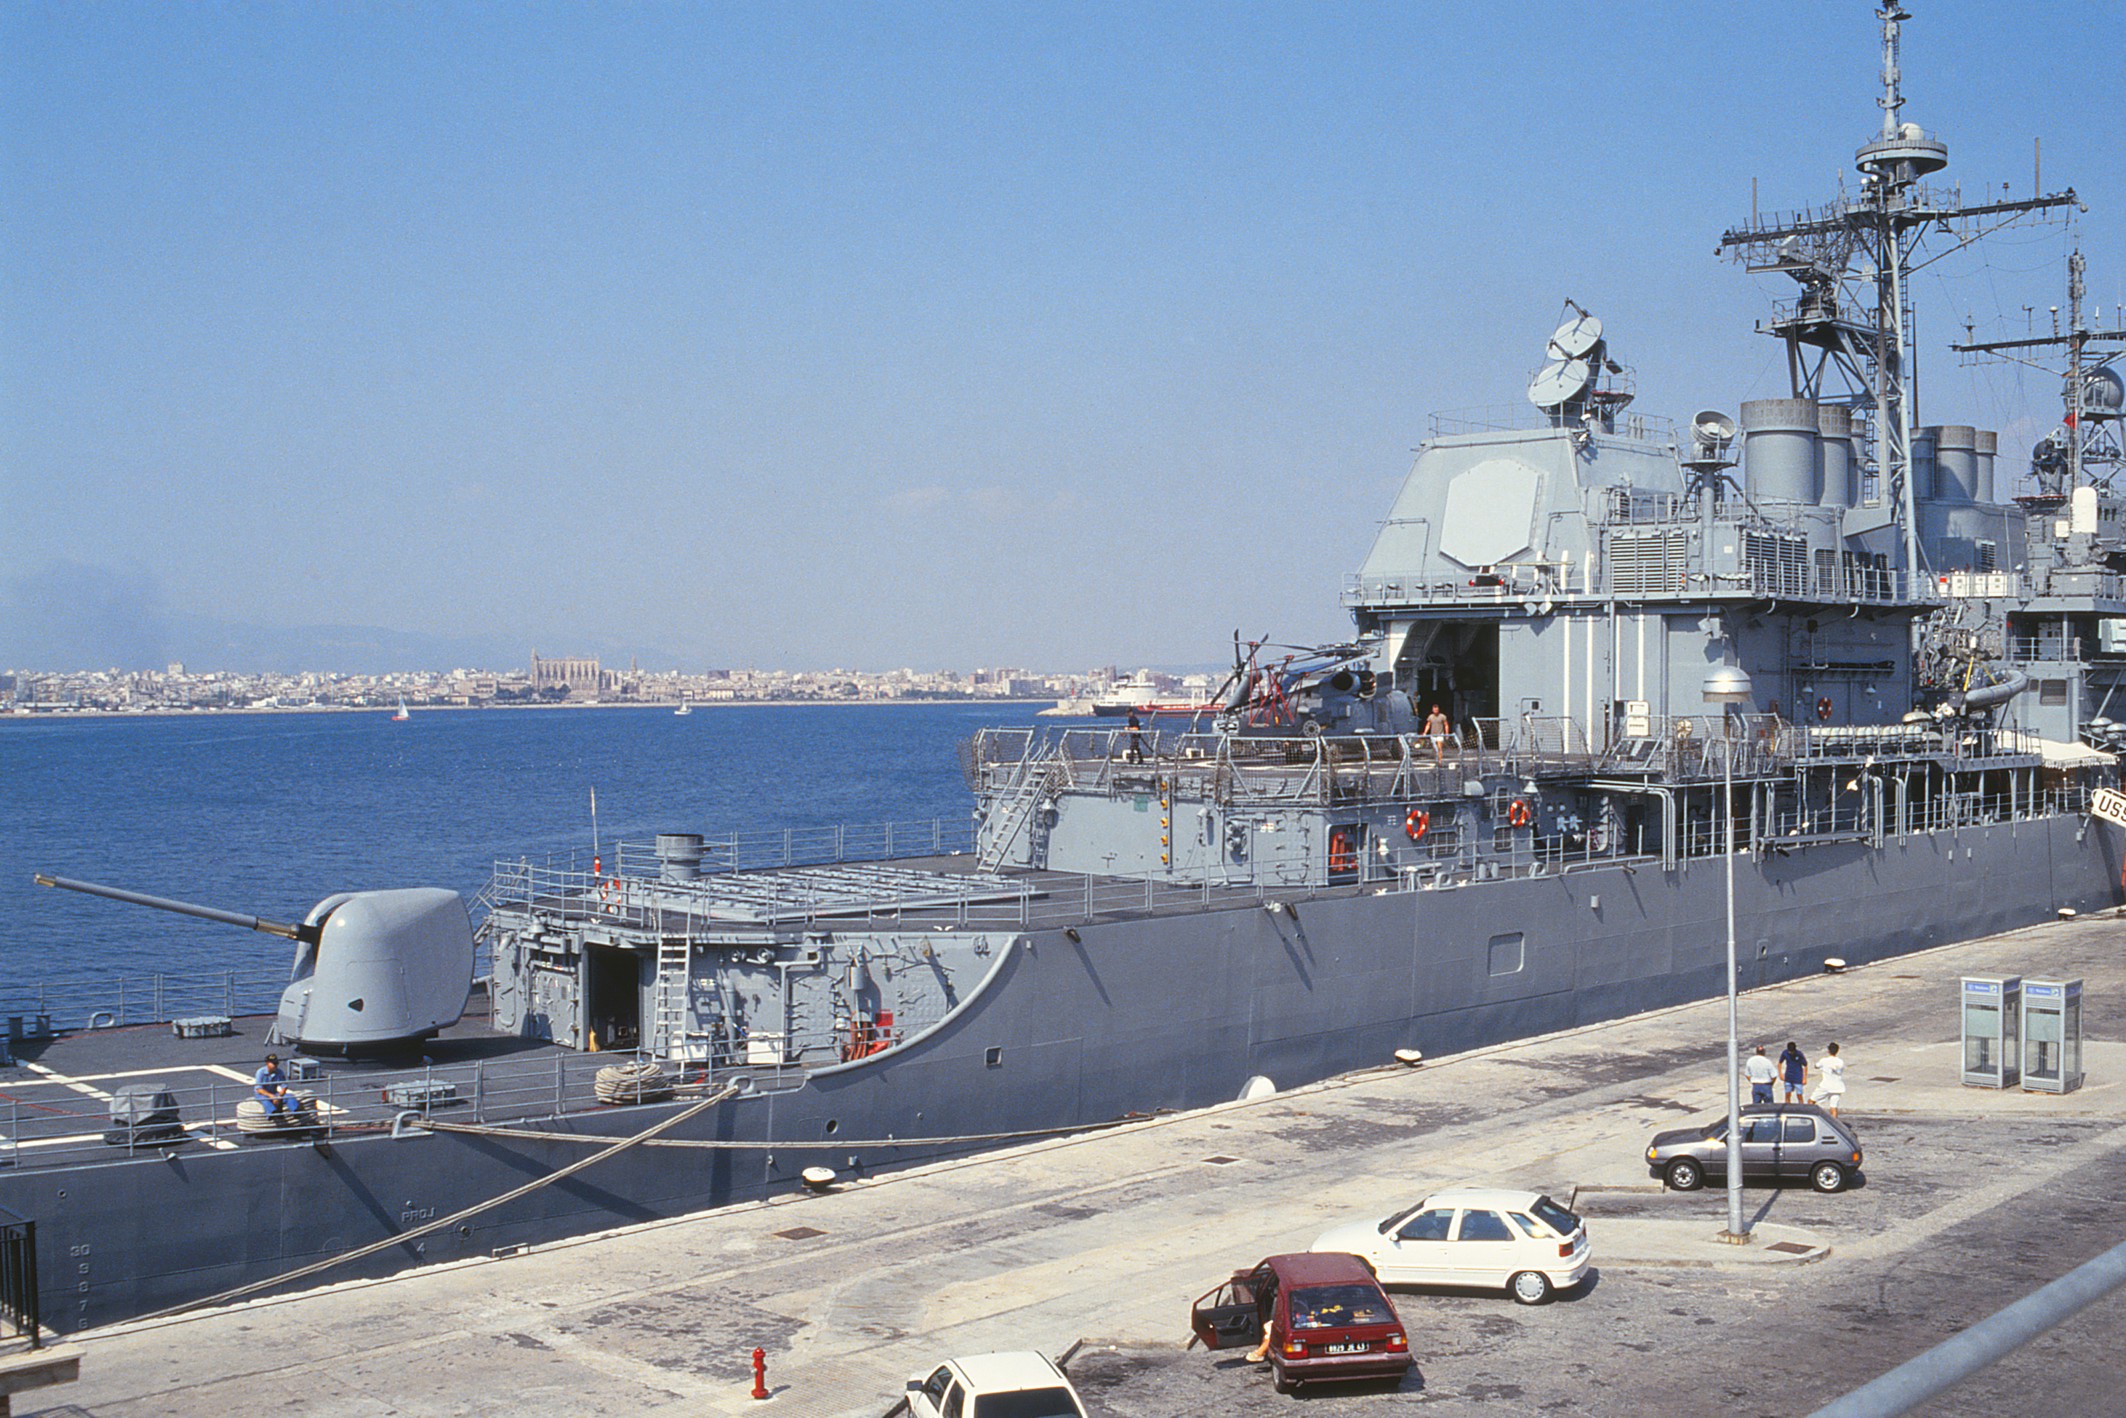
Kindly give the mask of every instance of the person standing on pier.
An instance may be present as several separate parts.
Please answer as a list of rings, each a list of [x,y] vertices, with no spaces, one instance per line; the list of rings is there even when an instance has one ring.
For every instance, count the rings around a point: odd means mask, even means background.
[[[1751,1104],[1771,1104],[1773,1100],[1773,1085],[1777,1076],[1772,1063],[1765,1055],[1764,1045],[1757,1045],[1754,1055],[1745,1062],[1743,1073],[1751,1088]]]
[[[1819,1064],[1820,1080],[1815,1091],[1815,1101],[1833,1117],[1837,1117],[1846,1090],[1845,1073],[1846,1063],[1839,1055],[1839,1045],[1833,1042],[1827,1045],[1826,1052]]]
[[[1127,716],[1126,727],[1129,733],[1128,760],[1133,763],[1141,763],[1143,759],[1142,723],[1136,710],[1132,708]]]
[[[1779,1071],[1784,1084],[1784,1102],[1791,1104],[1806,1102],[1805,1088],[1808,1070],[1807,1059],[1794,1041],[1789,1041],[1778,1061]]]

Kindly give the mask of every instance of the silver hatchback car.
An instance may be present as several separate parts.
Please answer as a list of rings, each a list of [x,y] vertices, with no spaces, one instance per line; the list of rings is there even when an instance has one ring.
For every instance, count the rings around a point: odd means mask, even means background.
[[[1743,1181],[1773,1184],[1807,1179],[1819,1192],[1834,1193],[1846,1187],[1861,1167],[1862,1148],[1848,1125],[1815,1105],[1751,1105],[1740,1110]],[[1727,1129],[1724,1117],[1705,1124],[1657,1133],[1645,1153],[1650,1170],[1677,1190],[1694,1190],[1711,1177],[1725,1182],[1727,1162]]]

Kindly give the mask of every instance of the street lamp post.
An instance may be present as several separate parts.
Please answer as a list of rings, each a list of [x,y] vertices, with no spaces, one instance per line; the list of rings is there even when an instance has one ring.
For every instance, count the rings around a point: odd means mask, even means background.
[[[1735,849],[1732,764],[1733,744],[1728,706],[1749,703],[1754,689],[1747,673],[1737,666],[1727,665],[1711,669],[1703,683],[1705,701],[1723,706],[1722,744],[1725,886],[1728,1031],[1726,1174],[1729,1225],[1722,1238],[1737,1244],[1747,1243],[1748,1233],[1743,1217],[1743,1185],[1740,1130],[1740,1053],[1738,1015],[1738,979],[1734,869]]]

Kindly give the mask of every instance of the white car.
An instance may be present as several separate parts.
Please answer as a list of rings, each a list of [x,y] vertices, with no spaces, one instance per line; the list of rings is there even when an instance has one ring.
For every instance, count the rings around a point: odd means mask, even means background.
[[[1591,1264],[1591,1251],[1581,1218],[1540,1193],[1498,1189],[1460,1188],[1441,1191],[1380,1221],[1356,1221],[1335,1227],[1314,1241],[1310,1250],[1350,1252],[1363,1258],[1383,1284],[1428,1285],[1504,1289],[1522,1304],[1539,1304],[1555,1291],[1580,1284]]]
[[[905,1398],[911,1418],[1087,1418],[1086,1411],[1068,1379],[1050,1359],[1031,1351],[982,1354],[948,1360],[926,1375],[919,1374],[908,1379]]]

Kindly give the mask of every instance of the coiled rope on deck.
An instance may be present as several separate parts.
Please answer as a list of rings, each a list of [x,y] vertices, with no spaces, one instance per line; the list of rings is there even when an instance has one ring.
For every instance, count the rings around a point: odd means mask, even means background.
[[[664,1101],[672,1095],[674,1082],[658,1060],[650,1059],[631,1063],[599,1068],[594,1076],[594,1095],[601,1104],[616,1105]]]
[[[579,1173],[630,1148],[650,1143],[653,1139],[735,1095],[739,1089],[731,1085],[685,1107],[633,1137],[597,1140],[612,1143],[601,1151],[512,1190],[423,1225],[285,1273],[137,1317],[129,1323],[140,1323],[173,1317],[196,1310],[226,1304],[321,1273],[325,1271],[410,1242],[506,1204]]]

